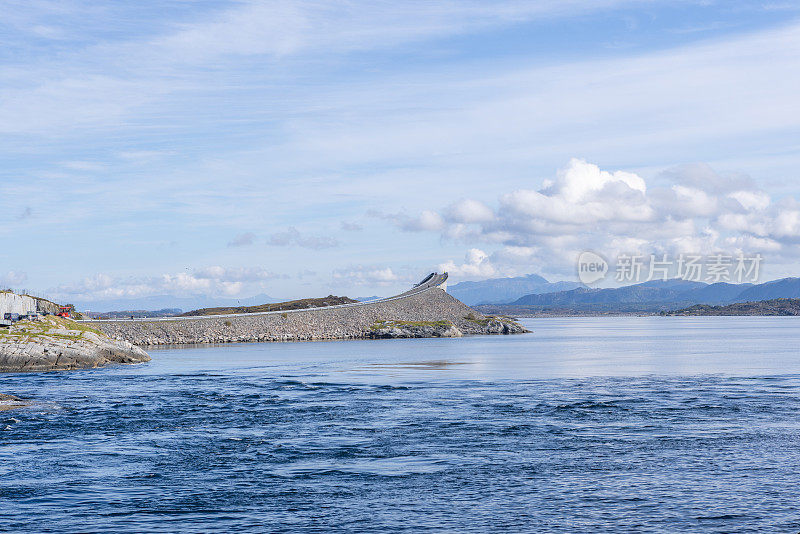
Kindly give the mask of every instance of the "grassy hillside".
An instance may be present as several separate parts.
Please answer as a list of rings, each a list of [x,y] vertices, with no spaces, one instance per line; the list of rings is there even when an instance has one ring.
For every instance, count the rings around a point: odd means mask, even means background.
[[[322,298],[312,298],[302,299],[278,303],[265,304],[254,306],[204,308],[179,315],[184,317],[193,316],[219,315],[230,314],[256,313],[274,311],[281,311],[310,308],[316,308],[344,304],[356,303],[356,301],[347,297],[330,295]]]

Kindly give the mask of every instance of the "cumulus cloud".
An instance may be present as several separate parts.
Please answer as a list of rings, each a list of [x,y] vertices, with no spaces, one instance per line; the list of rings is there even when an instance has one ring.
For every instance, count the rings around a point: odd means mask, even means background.
[[[340,225],[341,229],[345,231],[351,232],[355,232],[363,230],[363,226],[357,223],[353,222],[346,221],[342,221]]]
[[[608,187],[612,190],[617,189],[623,184],[632,190],[646,193],[646,186],[644,180],[635,174],[622,171],[609,172],[600,170],[598,166],[576,158],[572,158],[566,167],[558,172],[558,179],[554,181],[546,181],[542,192],[550,196],[558,196],[573,204],[590,199]]]
[[[770,197],[766,193],[755,191],[739,190],[729,194],[728,196],[738,202],[744,210],[749,211],[754,210],[758,211],[766,209],[770,203]]]
[[[338,241],[332,237],[308,235],[302,233],[294,227],[289,227],[286,231],[271,234],[268,238],[268,244],[272,246],[297,247],[306,248],[316,250],[335,247],[339,245]]]
[[[501,196],[500,200],[501,216],[507,219],[512,218],[532,224],[531,229],[539,228],[544,233],[549,226],[571,226],[620,221],[648,221],[654,217],[653,209],[647,199],[645,181],[635,174],[618,171],[613,173],[602,171],[597,166],[578,159],[572,159],[567,166],[559,172],[556,180],[546,180],[540,190],[521,189]],[[562,229],[552,228],[551,233]]]
[[[251,246],[254,242],[256,237],[254,233],[249,232],[236,235],[227,245],[229,247],[236,247]]]
[[[469,248],[463,264],[451,260],[438,266],[457,277],[484,278],[527,264],[529,269],[550,268],[553,272],[570,273],[578,254],[584,250],[599,250],[609,257],[625,254],[688,253],[697,254],[769,252],[777,262],[798,255],[796,243],[800,242],[800,204],[792,198],[773,203],[769,195],[759,190],[749,177],[736,174],[723,176],[704,164],[683,166],[661,173],[658,187],[650,187],[641,176],[630,172],[601,170],[598,166],[580,159],[572,159],[553,179],[544,181],[539,189],[520,189],[499,195],[495,209],[477,200],[463,200],[442,208],[441,213],[426,211],[415,217],[393,220],[404,230],[410,221],[426,220],[438,223],[426,225],[425,230],[439,232],[443,238],[471,244],[484,243],[499,247],[489,254],[478,248]]]
[[[496,275],[498,271],[492,264],[487,253],[477,248],[472,248],[467,251],[464,262],[460,265],[451,260],[441,264],[437,267],[441,271],[456,276],[486,278]]]

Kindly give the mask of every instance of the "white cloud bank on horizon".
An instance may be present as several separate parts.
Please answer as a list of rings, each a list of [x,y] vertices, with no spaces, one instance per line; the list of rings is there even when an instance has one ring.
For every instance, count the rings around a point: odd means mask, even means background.
[[[167,273],[155,276],[135,277],[117,277],[103,273],[84,278],[75,284],[49,288],[44,295],[60,301],[99,301],[113,299],[131,299],[164,295],[179,297],[197,296],[216,297],[231,297],[248,296],[267,289],[273,291],[274,287],[267,288],[269,282],[277,280],[286,281],[292,276],[272,272],[259,267],[241,268],[227,268],[220,266],[210,266],[183,273]],[[338,285],[352,288],[363,287],[387,287],[397,284],[411,283],[413,276],[409,274],[398,274],[390,267],[354,265],[349,267],[332,271],[332,279]],[[0,280],[7,280],[10,285],[18,285],[26,280],[25,273],[10,272]],[[317,273],[306,271],[294,274],[297,280]]]
[[[540,189],[519,189],[499,195],[497,207],[492,210],[478,201],[466,200],[440,209],[441,213],[428,211],[419,214],[419,221],[439,217],[442,223],[435,228],[428,228],[407,216],[396,225],[407,231],[437,231],[444,238],[472,245],[501,246],[491,255],[478,248],[470,248],[463,264],[450,260],[438,266],[461,278],[482,278],[531,272],[572,273],[578,253],[592,249],[612,258],[620,254],[715,254],[763,254],[771,263],[790,264],[800,256],[800,202],[790,197],[774,201],[745,177],[720,175],[706,165],[698,164],[673,169],[662,176],[673,182],[670,186],[649,187],[639,175],[621,171],[606,171],[581,159],[573,158],[554,180],[545,180]],[[481,206],[475,210],[482,217],[470,219],[463,216],[464,206]]]
[[[239,296],[243,289],[271,280],[288,278],[288,276],[274,273],[257,267],[249,268],[226,268],[219,266],[210,266],[189,272],[181,273],[167,273],[156,276],[121,278],[101,273],[83,279],[75,285],[60,286],[48,289],[47,294],[53,298],[64,300],[96,300],[143,297],[161,295],[186,296],[198,295],[215,296]]]

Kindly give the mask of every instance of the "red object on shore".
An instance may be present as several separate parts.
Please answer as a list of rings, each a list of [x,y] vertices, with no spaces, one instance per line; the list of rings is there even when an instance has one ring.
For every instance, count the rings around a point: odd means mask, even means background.
[[[59,316],[68,318],[72,316],[70,314],[72,310],[72,307],[68,306],[62,306],[58,308],[60,310],[58,314],[57,315]]]

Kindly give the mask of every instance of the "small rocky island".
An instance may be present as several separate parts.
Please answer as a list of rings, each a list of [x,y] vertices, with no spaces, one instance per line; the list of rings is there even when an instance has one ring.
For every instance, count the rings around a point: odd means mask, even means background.
[[[800,316],[800,299],[792,298],[779,298],[759,301],[735,303],[727,305],[716,306],[701,304],[678,310],[663,312],[660,315],[671,316]]]
[[[0,328],[0,372],[68,370],[100,367],[114,363],[125,364],[145,362],[151,360],[146,352],[128,342],[111,339],[100,331],[66,318],[49,315],[36,320],[25,320],[19,321],[8,327]]]

